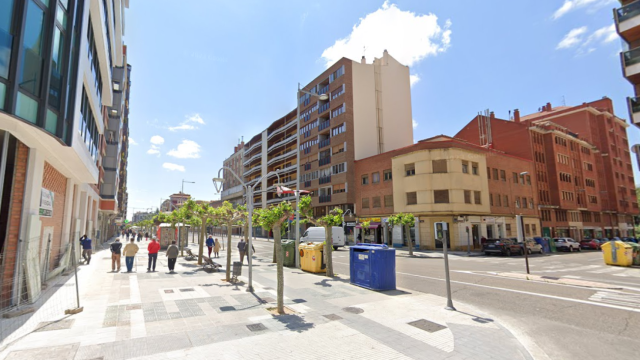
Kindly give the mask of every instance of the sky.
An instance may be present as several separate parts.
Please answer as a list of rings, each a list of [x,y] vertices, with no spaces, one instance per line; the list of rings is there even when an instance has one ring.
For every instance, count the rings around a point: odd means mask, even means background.
[[[616,0],[493,0],[488,2],[472,0],[322,1],[240,1],[186,0],[176,7],[174,1],[154,0],[153,4],[140,0],[131,2],[126,14],[125,42],[131,67],[130,124],[130,142],[128,172],[129,219],[133,212],[158,207],[161,200],[181,190],[182,180],[194,182],[184,184],[184,191],[196,199],[211,200],[220,198],[211,180],[243,136],[247,140],[296,107],[296,84],[306,85],[342,56],[358,61],[364,54],[369,63],[385,51],[410,68],[414,141],[441,134],[454,135],[479,112],[489,109],[500,118],[509,119],[509,110],[519,109],[522,116],[535,112],[549,101],[553,106],[577,105],[607,96],[613,100],[616,116],[629,119],[625,98],[633,95],[632,86],[623,78],[619,55],[624,46],[613,25],[612,9],[620,6]],[[628,129],[630,144],[640,143],[640,131],[634,125]]]

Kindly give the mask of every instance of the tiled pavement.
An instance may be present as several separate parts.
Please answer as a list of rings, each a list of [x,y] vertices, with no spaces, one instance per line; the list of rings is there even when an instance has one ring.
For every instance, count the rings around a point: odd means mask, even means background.
[[[159,257],[158,272],[147,273],[144,250],[138,258],[137,273],[109,273],[110,261],[94,261],[80,272],[81,300],[85,312],[67,318],[58,326],[48,326],[21,339],[0,354],[0,359],[182,359],[437,359],[531,359],[530,355],[515,337],[495,320],[470,307],[457,303],[457,313],[444,310],[445,299],[432,295],[402,291],[374,292],[350,284],[343,275],[332,279],[285,267],[285,305],[296,312],[292,315],[273,316],[265,309],[275,306],[276,268],[266,261],[255,261],[254,293],[247,293],[245,283],[231,284],[222,281],[225,272],[209,273],[196,266],[194,261],[179,260],[176,274],[166,274],[166,259],[162,253]],[[111,257],[107,250],[96,253],[95,258]],[[223,263],[226,255],[223,251],[219,262]]]

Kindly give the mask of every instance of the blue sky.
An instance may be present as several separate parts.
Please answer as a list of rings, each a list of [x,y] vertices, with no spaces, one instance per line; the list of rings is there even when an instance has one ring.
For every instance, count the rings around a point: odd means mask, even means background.
[[[507,118],[509,110],[519,108],[522,115],[534,112],[544,103],[575,105],[607,96],[613,99],[617,116],[628,120],[625,98],[632,95],[632,87],[622,76],[619,55],[623,45],[613,29],[612,9],[620,4],[614,0],[447,1],[443,0],[349,1],[186,1],[175,7],[175,2],[155,0],[152,7],[148,2],[132,1],[127,13],[125,42],[128,46],[128,61],[132,66],[130,113],[131,141],[128,172],[129,212],[159,205],[160,199],[180,190],[182,178],[196,183],[185,185],[185,191],[197,199],[219,199],[211,181],[242,136],[249,138],[294,108],[297,82],[306,84],[324,70],[327,64],[343,56],[358,60],[364,53],[369,61],[381,55],[384,49],[411,68],[414,139],[418,140],[439,134],[453,135],[480,111],[491,109],[499,118]],[[628,131],[631,144],[640,143],[640,132],[633,126]]]

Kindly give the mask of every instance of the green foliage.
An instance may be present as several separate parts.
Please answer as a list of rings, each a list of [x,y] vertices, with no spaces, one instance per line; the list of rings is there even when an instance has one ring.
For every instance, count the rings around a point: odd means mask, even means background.
[[[342,226],[342,217],[343,211],[339,208],[335,208],[330,210],[329,214],[316,219],[313,215],[313,209],[311,204],[312,200],[310,196],[307,195],[300,198],[300,211],[301,223],[306,223],[308,222],[318,226],[328,227],[333,226]]]
[[[413,227],[415,226],[415,218],[413,214],[409,213],[399,213],[393,215],[389,217],[389,223],[392,225],[397,225]]]
[[[254,221],[258,224],[263,228],[268,230],[272,230],[276,227],[281,227],[283,224],[294,211],[293,207],[290,202],[284,201],[265,209],[261,209],[254,213]]]

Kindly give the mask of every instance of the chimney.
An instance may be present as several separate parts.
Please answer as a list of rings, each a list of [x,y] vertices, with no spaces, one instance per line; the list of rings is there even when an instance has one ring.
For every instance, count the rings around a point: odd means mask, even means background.
[[[495,120],[495,115],[493,111],[491,111],[490,114],[490,120]]]
[[[552,109],[552,107],[550,103],[548,102],[546,105],[546,111],[551,111]]]
[[[361,64],[366,64],[366,59],[364,55],[363,55],[361,59]]]
[[[520,116],[519,109],[515,109],[514,112],[514,122],[519,123],[520,121]]]

